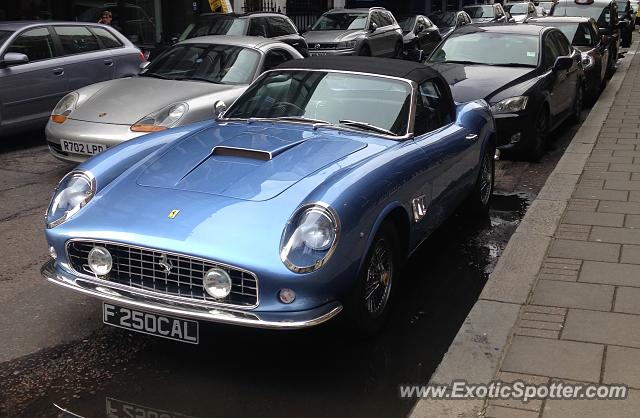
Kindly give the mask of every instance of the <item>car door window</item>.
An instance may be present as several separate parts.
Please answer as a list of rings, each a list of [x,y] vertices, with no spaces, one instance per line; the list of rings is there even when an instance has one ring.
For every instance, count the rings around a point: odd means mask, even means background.
[[[424,17],[420,17],[418,22],[422,24],[424,28],[429,28],[433,26],[433,24],[428,18]]]
[[[266,18],[257,17],[250,20],[248,35],[251,36],[256,36],[268,38],[270,36],[268,28],[268,23]]]
[[[113,34],[106,29],[101,27],[90,27],[90,29],[93,33],[100,41],[103,46],[108,49],[122,47],[123,45]]]
[[[29,58],[29,61],[38,61],[52,58],[55,54],[55,50],[51,34],[47,28],[42,27],[28,30],[19,35],[8,48],[6,52],[12,52],[24,54]]]
[[[419,136],[435,130],[450,123],[450,116],[446,101],[441,93],[441,88],[433,81],[428,81],[418,85],[418,90],[416,108],[416,113],[414,127],[414,135]]]
[[[387,11],[382,13],[383,19],[388,27],[388,25],[393,25],[395,22],[395,20],[390,12]]]
[[[543,63],[543,69],[548,69],[552,68],[557,58],[560,54],[557,46],[551,36],[553,34],[546,34],[543,39],[544,48]]]
[[[271,37],[277,37],[291,35],[297,33],[288,21],[281,17],[272,17],[268,19],[271,33]]]
[[[373,11],[371,14],[371,22],[375,23],[378,27],[382,27],[385,26],[380,14],[378,11]]]
[[[68,55],[95,51],[100,49],[96,38],[85,26],[55,26],[54,30],[58,36],[63,49],[63,54]]]
[[[555,32],[551,34],[553,39],[557,46],[560,56],[567,56],[571,55],[572,46],[563,33],[559,32]]]
[[[498,19],[503,17],[504,15],[504,13],[501,6],[498,4],[495,9],[495,14]]]
[[[266,54],[265,61],[263,67],[263,71],[267,71],[275,67],[280,64],[288,61],[294,58],[289,52],[281,49],[273,49]]]

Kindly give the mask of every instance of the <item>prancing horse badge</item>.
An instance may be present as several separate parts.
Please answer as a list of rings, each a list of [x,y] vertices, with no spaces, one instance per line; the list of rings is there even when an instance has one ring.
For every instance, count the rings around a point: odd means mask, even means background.
[[[179,214],[180,210],[176,209],[174,209],[168,214],[168,218],[173,219]]]

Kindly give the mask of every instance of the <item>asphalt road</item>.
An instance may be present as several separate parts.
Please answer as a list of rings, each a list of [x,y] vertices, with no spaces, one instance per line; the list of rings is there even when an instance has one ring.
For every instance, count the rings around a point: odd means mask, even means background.
[[[191,346],[102,326],[99,302],[50,285],[40,278],[39,267],[48,258],[43,232],[43,215],[56,182],[73,167],[50,157],[40,131],[4,139],[0,143],[0,355],[0,416],[64,416],[54,404],[78,415],[95,417],[154,416],[406,416],[415,401],[399,399],[399,383],[427,383],[481,290],[498,257],[531,202],[561,156],[577,126],[564,125],[553,134],[549,152],[539,164],[500,160],[497,166],[497,192],[490,218],[482,222],[470,221],[458,213],[423,244],[405,268],[396,306],[383,333],[371,341],[353,341],[334,324],[307,330],[286,333],[215,325],[203,327],[200,346]]]

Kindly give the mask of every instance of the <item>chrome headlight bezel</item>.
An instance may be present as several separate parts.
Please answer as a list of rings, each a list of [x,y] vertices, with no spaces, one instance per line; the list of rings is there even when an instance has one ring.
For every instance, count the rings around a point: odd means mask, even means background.
[[[288,221],[283,231],[280,244],[280,258],[287,268],[296,273],[309,273],[317,270],[327,263],[335,251],[340,237],[340,222],[337,214],[333,208],[321,201],[300,206]],[[314,248],[309,242],[314,226],[315,232],[320,231],[319,222],[324,222],[330,241]],[[306,258],[308,262],[300,263],[300,258]]]
[[[47,229],[53,228],[65,222],[85,206],[95,196],[96,190],[96,181],[94,176],[89,171],[83,170],[73,170],[63,177],[56,188],[50,202],[45,215],[45,224]],[[68,190],[72,180],[77,180],[84,182],[85,186],[83,190],[83,196],[75,205],[68,209],[63,211],[60,215],[54,218],[53,217],[57,211],[56,207],[60,206],[60,200],[65,198],[64,193]]]
[[[80,96],[76,91],[64,95],[58,102],[54,108],[51,113],[51,120],[57,123],[63,123],[70,114],[76,109]]]
[[[502,100],[492,105],[491,106],[491,112],[494,114],[512,113],[516,113],[525,110],[528,100],[528,96],[514,96]]]

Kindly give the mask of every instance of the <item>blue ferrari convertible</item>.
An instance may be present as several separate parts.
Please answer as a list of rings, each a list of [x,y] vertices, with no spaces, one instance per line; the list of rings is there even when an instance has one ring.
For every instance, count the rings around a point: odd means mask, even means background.
[[[354,329],[372,334],[382,327],[393,300],[403,262],[463,201],[470,213],[486,213],[492,197],[494,176],[495,129],[491,112],[484,100],[454,104],[448,85],[438,72],[418,63],[362,57],[318,58],[291,61],[264,74],[231,106],[215,103],[220,114],[213,120],[151,134],[113,147],[77,167],[60,181],[46,214],[46,232],[51,258],[42,268],[42,275],[51,282],[103,300],[103,321],[110,325],[190,343],[198,343],[200,324],[207,321],[266,328],[291,329],[315,326],[339,315]]]

